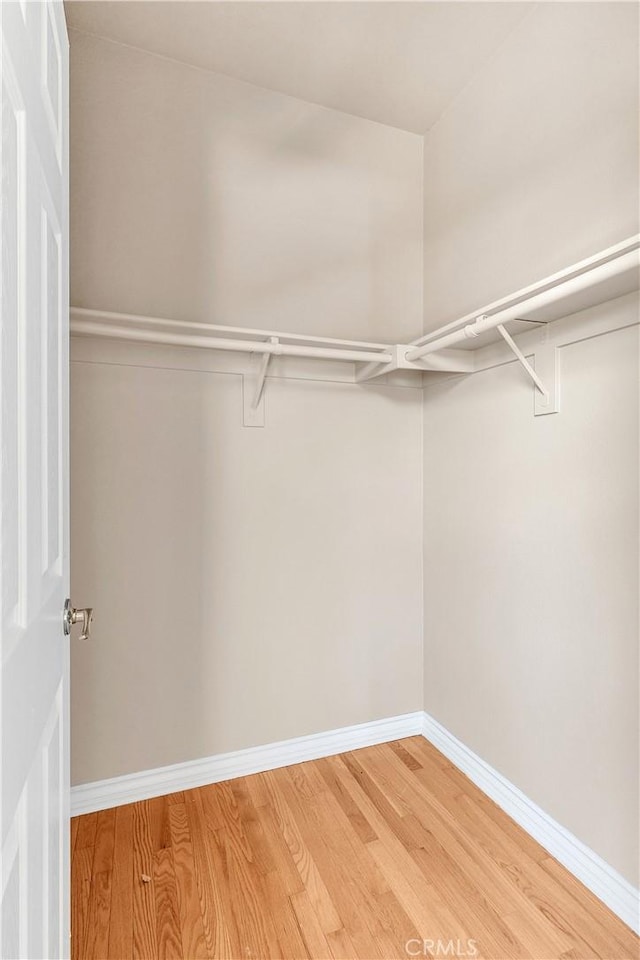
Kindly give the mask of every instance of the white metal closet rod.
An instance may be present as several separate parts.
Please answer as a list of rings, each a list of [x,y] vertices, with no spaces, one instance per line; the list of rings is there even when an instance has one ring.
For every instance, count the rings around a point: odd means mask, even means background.
[[[365,350],[310,346],[294,343],[290,344],[212,337],[173,333],[162,331],[133,329],[111,323],[99,323],[91,321],[73,320],[71,324],[71,333],[78,335],[88,335],[114,339],[166,344],[238,352],[359,362],[389,362],[393,359],[390,353]]]
[[[388,344],[379,342],[359,341],[252,328],[227,326],[201,322],[187,321],[154,317],[76,307],[71,306],[70,310],[72,325],[77,321],[90,320],[99,322],[106,320],[121,326],[132,325],[134,329],[143,326],[157,326],[181,332],[188,331],[200,331],[212,337],[226,335],[239,339],[264,340],[274,337],[281,341],[314,345],[326,347],[349,348],[364,350],[388,350]]]
[[[563,281],[511,306],[490,315],[481,314],[474,322],[442,336],[437,336],[438,331],[434,331],[435,339],[406,352],[406,360],[412,362],[432,353],[454,345],[466,339],[475,338],[481,334],[515,319],[527,319],[527,315],[554,302],[577,293],[638,266],[638,247]]]
[[[410,347],[418,347],[440,335],[468,324],[480,315],[491,315],[517,304],[522,304],[533,296],[558,285],[563,282],[634,250],[640,248],[640,234],[630,237],[600,252],[527,287],[491,303],[486,305],[480,310],[457,319],[417,338],[411,342]]]

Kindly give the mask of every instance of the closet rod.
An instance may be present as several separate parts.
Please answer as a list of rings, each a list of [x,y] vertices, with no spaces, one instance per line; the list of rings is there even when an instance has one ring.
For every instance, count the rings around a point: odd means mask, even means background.
[[[450,322],[413,340],[409,346],[418,347],[451,330],[457,329],[468,324],[481,315],[492,315],[509,307],[521,304],[537,294],[556,286],[565,281],[636,249],[640,246],[640,234],[630,237],[598,253],[556,273],[489,304],[479,310]]]
[[[389,345],[385,343],[341,339],[244,327],[225,326],[201,322],[186,321],[75,307],[70,308],[72,322],[78,320],[106,320],[125,327],[129,324],[136,328],[143,326],[156,326],[173,329],[181,333],[187,330],[202,332],[212,336],[229,335],[233,338],[255,340],[268,340],[271,336],[283,341],[328,347],[347,348],[388,351]]]
[[[407,361],[413,362],[431,353],[450,347],[467,339],[472,339],[509,321],[519,319],[527,320],[530,313],[617,276],[631,269],[638,267],[638,242],[636,237],[635,246],[623,254],[609,259],[555,284],[528,298],[490,315],[481,314],[471,323],[443,336],[438,336],[440,331],[433,331],[435,339],[407,351],[405,355]]]
[[[393,356],[387,352],[376,352],[365,350],[307,346],[300,344],[292,344],[198,336],[187,334],[170,333],[165,331],[132,329],[112,323],[99,323],[72,319],[71,332],[75,335],[89,335],[121,340],[156,343],[238,352],[358,362],[390,362]]]

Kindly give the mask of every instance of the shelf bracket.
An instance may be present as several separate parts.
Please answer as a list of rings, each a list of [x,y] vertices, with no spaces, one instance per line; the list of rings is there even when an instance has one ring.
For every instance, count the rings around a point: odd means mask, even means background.
[[[264,388],[267,374],[272,355],[271,353],[265,353],[261,356],[259,368],[252,392],[249,385],[253,379],[243,375],[243,426],[248,427],[264,427],[265,420]],[[268,343],[275,345],[279,342],[279,337],[268,337]]]
[[[558,365],[557,349],[547,344],[542,345],[534,351],[534,361],[538,372],[530,364],[513,339],[502,324],[498,324],[497,329],[509,347],[528,374],[535,385],[536,389],[534,401],[534,415],[542,415],[559,412]],[[539,374],[544,374],[544,380]]]

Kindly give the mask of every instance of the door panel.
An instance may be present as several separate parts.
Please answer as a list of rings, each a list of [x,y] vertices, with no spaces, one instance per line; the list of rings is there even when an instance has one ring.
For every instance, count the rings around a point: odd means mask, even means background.
[[[68,705],[69,651],[62,629],[62,613],[69,586],[68,539],[68,296],[67,132],[68,50],[62,2],[27,3],[11,0],[0,4],[2,36],[2,269],[0,357],[1,445],[0,492],[0,792],[2,904],[0,915],[0,953],[4,958],[69,956]]]

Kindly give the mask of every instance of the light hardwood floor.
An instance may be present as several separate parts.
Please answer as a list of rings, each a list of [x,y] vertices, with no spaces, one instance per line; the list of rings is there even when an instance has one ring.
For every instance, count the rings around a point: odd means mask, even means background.
[[[420,736],[75,818],[72,822],[72,960],[96,958],[236,958],[240,960],[271,958],[403,958],[415,956],[583,960],[594,957],[636,959],[640,943],[633,933]]]

